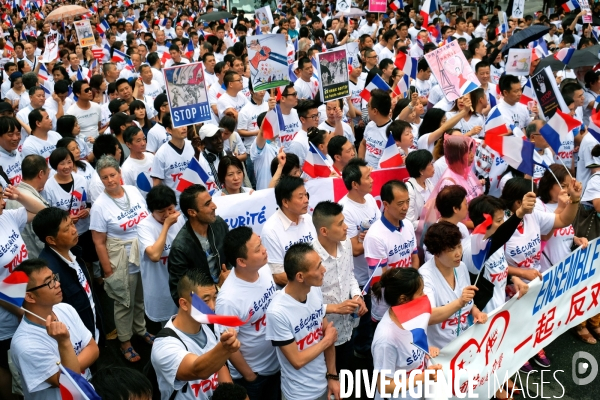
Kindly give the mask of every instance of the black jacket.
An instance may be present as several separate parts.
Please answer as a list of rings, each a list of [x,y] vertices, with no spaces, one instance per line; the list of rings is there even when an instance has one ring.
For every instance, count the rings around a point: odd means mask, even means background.
[[[44,248],[39,254],[39,258],[44,260],[52,271],[59,274],[60,282],[63,298],[63,302],[68,304],[75,308],[82,321],[91,333],[94,338],[95,334],[95,327],[97,327],[100,333],[100,340],[103,341],[104,333],[100,300],[96,292],[92,290],[93,285],[84,261],[80,258],[78,254],[81,249],[77,246],[70,250],[76,256],[76,260],[81,268],[90,287],[95,305],[96,320],[94,323],[94,315],[87,294],[79,282],[76,271],[72,268],[53,250],[46,244]]]
[[[211,275],[207,257],[196,235],[191,226],[188,220],[185,225],[180,231],[172,243],[168,259],[169,285],[172,298],[176,305],[179,306],[179,296],[177,292],[177,284],[188,269],[197,268],[210,277]],[[223,249],[223,244],[224,238],[229,229],[227,224],[221,217],[217,216],[215,222],[208,227],[208,239],[213,252],[217,254],[217,260],[219,268],[223,264],[227,264]]]

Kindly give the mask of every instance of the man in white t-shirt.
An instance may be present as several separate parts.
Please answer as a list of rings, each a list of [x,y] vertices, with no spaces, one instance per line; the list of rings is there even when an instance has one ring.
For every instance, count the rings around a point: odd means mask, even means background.
[[[340,394],[340,386],[335,364],[335,342],[337,338],[337,332],[333,324],[325,318],[326,309],[320,287],[323,283],[325,271],[318,253],[307,243],[296,243],[287,250],[284,261],[284,268],[288,283],[273,299],[266,313],[266,337],[276,348],[276,353],[281,366],[281,389],[286,400],[302,400],[306,399],[329,400],[331,393],[338,399]]]
[[[189,269],[177,284],[179,296],[178,313],[170,319],[163,330],[159,332],[152,347],[151,361],[155,370],[162,399],[169,399],[175,391],[177,400],[190,400],[194,399],[209,400],[219,383],[233,382],[226,363],[232,354],[238,351],[240,347],[236,332],[231,328],[217,338],[208,324],[198,322],[192,315],[200,312],[195,306],[198,301],[202,307],[214,310],[217,293],[216,286],[210,277],[195,269]]]
[[[371,91],[371,96],[368,103],[368,111],[370,121],[365,128],[363,139],[359,146],[358,153],[359,157],[364,159],[371,168],[379,168],[379,161],[382,155],[388,139],[386,132],[387,126],[392,122],[389,115],[391,108],[391,99],[388,93],[380,89],[375,89]]]
[[[32,110],[40,108],[44,106],[46,99],[44,90],[40,87],[34,87],[29,90],[29,94],[30,104],[26,106],[17,113],[17,119],[21,123],[22,127],[22,134],[26,137],[27,134],[31,134],[31,130],[34,128],[30,126],[28,115],[32,112]],[[52,111],[46,110],[51,120],[51,124],[50,129],[54,129],[56,126],[56,114]]]
[[[466,32],[467,26],[466,20],[462,17],[457,17],[456,20],[455,25],[456,31],[452,36],[457,39],[459,38],[463,38],[469,42],[472,40],[472,36],[470,35]]]
[[[102,114],[102,110],[100,106],[92,101],[93,95],[89,84],[85,81],[77,81],[73,83],[73,93],[78,97],[77,102],[70,107],[66,112],[66,114],[75,116],[77,118],[80,129],[80,135],[89,143],[93,143],[94,139],[99,135],[99,131],[101,127]]]
[[[220,120],[224,114],[225,110],[231,108],[235,110],[237,119],[237,114],[248,102],[248,100],[242,92],[243,86],[243,81],[241,75],[233,71],[227,71],[224,76],[224,83],[226,87],[225,93],[218,97],[217,104],[218,116]]]
[[[499,82],[500,88],[503,98],[498,101],[497,107],[506,123],[512,129],[514,136],[525,137],[524,129],[533,121],[526,105],[519,103],[522,93],[521,83],[518,77],[511,75],[503,75]],[[537,104],[532,111],[535,114],[537,114]],[[493,109],[489,111],[492,113]]]
[[[51,154],[56,148],[56,143],[62,138],[60,134],[51,130],[52,128],[52,121],[49,116],[47,111],[43,109],[34,109],[28,116],[28,121],[32,128],[31,134],[24,141],[22,149],[22,157],[32,154],[36,154],[41,156],[48,160]]]
[[[224,241],[224,251],[230,264],[234,267],[218,293],[215,312],[219,315],[232,315],[249,322],[236,329],[241,346],[239,351],[229,356],[230,370],[234,382],[246,388],[250,400],[275,400],[280,398],[280,366],[274,348],[266,338],[266,312],[276,293],[276,286],[267,263],[267,252],[259,237],[250,227],[242,226],[227,232]],[[226,327],[218,326],[219,331],[224,332]]]
[[[370,193],[372,192],[373,182],[371,175],[372,170],[364,160],[357,158],[350,161],[342,172],[342,178],[349,193],[338,202],[344,207],[343,212],[348,229],[347,233],[352,245],[354,275],[362,291],[370,275],[369,268],[364,256],[364,238],[371,225],[381,218],[381,212],[374,197]],[[373,336],[372,322],[370,314],[371,308],[371,296],[365,296],[364,301],[369,311],[361,317],[354,342],[355,355],[367,357],[370,353]]]
[[[405,184],[397,180],[390,180],[381,187],[381,198],[384,208],[383,214],[379,220],[373,223],[365,235],[364,244],[364,255],[370,270],[381,268],[385,270],[393,268],[419,268],[419,262],[416,239],[412,224],[403,222],[408,211],[409,203],[409,195]],[[371,316],[373,320],[379,321],[387,309],[385,302],[379,301],[372,297],[372,304]]]
[[[43,260],[35,259],[22,262],[15,270],[25,272],[29,279],[23,307],[34,314],[45,317],[45,321],[28,313],[24,315],[13,337],[10,350],[13,362],[20,374],[23,384],[24,397],[29,399],[60,400],[60,371],[58,363],[76,373],[82,373],[87,379],[91,377],[89,367],[98,359],[99,349],[91,333],[85,326],[74,308],[66,303],[61,303],[63,298],[59,277],[48,268]]]
[[[282,176],[275,188],[275,197],[279,209],[265,223],[263,227],[261,237],[268,252],[268,263],[272,273],[274,281],[280,286],[285,286],[288,282],[283,266],[284,255],[293,244],[301,242],[310,243],[316,239],[316,232],[310,217],[307,213],[309,204],[309,198],[302,178],[289,176]]]
[[[525,130],[527,139],[534,144],[535,148],[534,155],[534,166],[533,181],[537,184],[544,174],[547,168],[554,163],[554,155],[549,145],[544,137],[540,134],[540,130],[545,124],[545,122],[541,120],[534,120],[529,124],[528,124]]]
[[[152,69],[149,65],[144,64],[139,67],[140,75],[143,83],[144,91],[144,96],[150,98],[154,101],[159,94],[163,93],[163,90],[158,82],[153,78]]]
[[[298,94],[298,99],[314,99],[319,91],[319,82],[313,75],[314,69],[313,65],[308,57],[302,57],[298,62],[298,68],[300,72],[300,75],[294,84],[294,86]]]
[[[298,92],[294,85],[290,84],[283,89],[280,103],[279,103],[284,123],[284,131],[280,132],[279,139],[284,152],[288,150],[293,139],[301,128],[301,123],[299,119],[298,114],[295,108],[298,103]]]
[[[150,175],[153,164],[154,154],[146,152],[146,139],[142,130],[136,124],[125,129],[122,135],[124,143],[130,151],[129,156],[124,162],[121,167],[121,171],[123,183],[127,185],[136,186],[144,198],[153,186],[153,181]]]

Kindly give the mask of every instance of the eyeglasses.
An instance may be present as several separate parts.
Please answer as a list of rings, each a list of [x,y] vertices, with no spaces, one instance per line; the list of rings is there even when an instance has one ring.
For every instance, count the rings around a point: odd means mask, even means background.
[[[89,93],[91,90],[91,88],[89,87],[83,90],[84,93]]]
[[[321,113],[319,111],[318,113],[310,116],[305,117],[308,119],[311,119],[316,120],[320,117]]]
[[[230,82],[241,82],[244,80],[240,79],[238,80],[234,80]]]
[[[52,275],[52,279],[49,281],[41,285],[32,288],[27,290],[28,292],[32,292],[42,288],[46,286],[50,289],[54,289],[56,286],[56,282],[60,282],[59,275],[60,274],[56,273]]]
[[[282,94],[283,97],[292,96],[292,97],[296,97],[298,95],[297,92],[293,92],[295,93],[289,93],[284,95]]]

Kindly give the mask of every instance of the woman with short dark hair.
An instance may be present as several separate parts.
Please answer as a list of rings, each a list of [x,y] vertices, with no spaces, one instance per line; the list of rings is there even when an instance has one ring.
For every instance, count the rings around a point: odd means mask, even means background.
[[[252,188],[244,187],[243,184],[245,175],[243,165],[241,161],[236,156],[227,155],[222,157],[219,163],[217,174],[218,178],[222,185],[222,188],[214,192],[213,197],[228,195],[232,194],[249,193],[253,192]]]
[[[432,155],[429,151],[421,149],[409,153],[405,160],[405,165],[410,177],[407,184],[410,202],[406,218],[409,221],[413,224],[415,230],[417,229],[422,210],[425,204],[429,198],[434,187],[430,180],[433,176],[435,172]]]

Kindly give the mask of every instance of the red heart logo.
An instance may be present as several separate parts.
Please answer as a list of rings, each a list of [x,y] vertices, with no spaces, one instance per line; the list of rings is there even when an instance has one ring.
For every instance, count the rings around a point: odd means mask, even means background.
[[[495,315],[489,324],[488,328],[480,343],[473,337],[465,343],[456,354],[450,363],[450,368],[452,372],[452,379],[455,380],[461,369],[465,370],[470,369],[479,372],[483,371],[483,367],[488,365],[490,359],[490,354],[495,354],[503,340],[509,324],[510,314],[507,309]],[[454,395],[455,393],[455,387],[460,387],[462,382],[457,385],[452,385]],[[485,353],[485,361],[484,363],[480,353]]]

